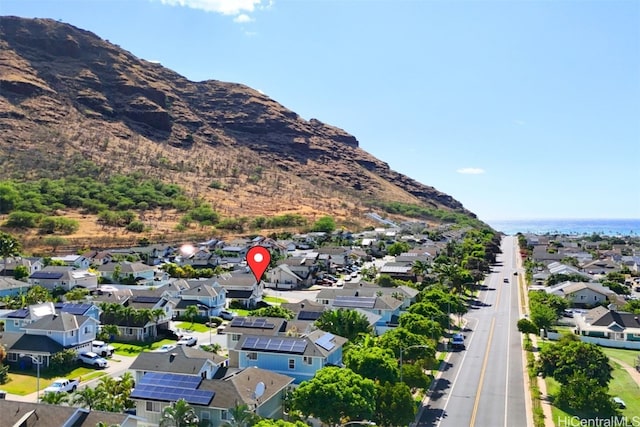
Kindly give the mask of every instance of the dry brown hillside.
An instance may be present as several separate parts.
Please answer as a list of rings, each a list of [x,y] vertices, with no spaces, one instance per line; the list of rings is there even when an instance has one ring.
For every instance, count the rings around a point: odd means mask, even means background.
[[[327,213],[350,224],[363,224],[371,201],[398,201],[473,215],[452,197],[390,169],[387,164],[361,149],[355,137],[342,130],[313,119],[307,121],[261,93],[244,85],[214,81],[193,82],[158,64],[147,62],[89,32],[54,20],[0,17],[0,173],[3,177],[20,180],[68,175],[84,160],[100,165],[102,175],[135,171],[183,186],[192,196],[205,198],[225,217],[272,215],[287,212],[303,214],[311,219]],[[154,226],[159,231],[172,229],[170,220],[163,216]],[[83,228],[82,234],[91,234],[97,231]],[[81,218],[87,223],[95,222],[95,218]]]

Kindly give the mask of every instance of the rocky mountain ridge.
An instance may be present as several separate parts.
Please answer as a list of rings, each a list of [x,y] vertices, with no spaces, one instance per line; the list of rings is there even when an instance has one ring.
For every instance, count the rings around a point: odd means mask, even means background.
[[[64,175],[87,160],[101,166],[103,174],[135,171],[185,185],[197,196],[206,198],[229,215],[244,215],[249,202],[262,214],[301,210],[304,205],[312,211],[348,217],[375,201],[411,203],[476,216],[450,196],[390,169],[388,165],[360,148],[357,139],[343,130],[313,119],[308,121],[258,91],[243,85],[212,80],[195,83],[159,64],[143,60],[87,31],[49,19],[30,19],[5,16],[0,18],[0,145],[0,171],[4,176],[19,179]]]

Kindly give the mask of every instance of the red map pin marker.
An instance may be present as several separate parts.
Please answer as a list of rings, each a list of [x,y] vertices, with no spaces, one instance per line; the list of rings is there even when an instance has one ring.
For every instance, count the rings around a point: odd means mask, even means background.
[[[270,253],[265,247],[261,246],[254,246],[249,249],[247,253],[246,258],[247,263],[254,275],[258,283],[261,281],[262,276],[268,267],[270,263],[271,258]]]

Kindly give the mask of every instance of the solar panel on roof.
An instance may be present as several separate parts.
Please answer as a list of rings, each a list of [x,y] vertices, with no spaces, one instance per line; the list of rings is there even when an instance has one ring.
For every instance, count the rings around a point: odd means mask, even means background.
[[[89,304],[80,304],[65,303],[61,304],[56,304],[56,308],[63,312],[66,312],[75,315],[82,315],[93,305]]]
[[[203,379],[199,376],[188,375],[160,372],[149,372],[144,375],[140,381],[140,384],[154,385],[171,387],[189,389],[196,389],[200,384]]]
[[[369,308],[375,307],[376,297],[359,297],[341,296],[337,296],[334,302],[334,306],[341,307]]]
[[[154,303],[158,302],[161,298],[162,297],[152,296],[134,296],[132,301],[134,302],[141,303]]]
[[[319,319],[322,314],[322,312],[316,311],[300,311],[298,315],[298,320],[309,320],[313,321]]]
[[[335,345],[332,341],[335,337],[333,334],[329,333],[325,333],[325,334],[316,340],[315,343],[324,349],[328,351],[329,351],[335,347]]]
[[[25,308],[22,308],[8,314],[7,317],[10,318],[26,318],[29,314],[29,310]]]
[[[181,399],[185,399],[189,404],[200,405],[209,405],[213,399],[215,394],[213,391],[205,390],[188,389],[146,384],[138,384],[132,391],[130,397],[133,399],[155,400],[171,402]]]
[[[303,339],[293,339],[270,337],[248,337],[242,346],[242,350],[259,350],[271,352],[286,353],[303,354],[306,349],[307,341]]]
[[[230,326],[235,327],[253,328],[260,329],[275,329],[275,324],[267,321],[267,319],[261,318],[254,319],[250,319],[245,317],[235,317],[231,322]]]

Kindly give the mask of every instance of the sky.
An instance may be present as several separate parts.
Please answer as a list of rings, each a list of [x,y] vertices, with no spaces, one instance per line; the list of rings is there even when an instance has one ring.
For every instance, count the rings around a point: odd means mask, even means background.
[[[388,163],[391,168],[454,197],[483,221],[546,218],[640,218],[640,0],[567,1],[333,0],[1,0],[0,14],[55,19],[95,33],[141,58],[158,62],[194,81],[213,79],[241,83],[259,90],[306,119],[314,118],[341,128],[358,138],[361,148]]]

